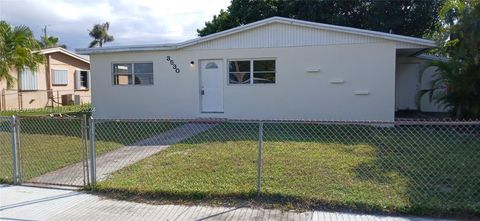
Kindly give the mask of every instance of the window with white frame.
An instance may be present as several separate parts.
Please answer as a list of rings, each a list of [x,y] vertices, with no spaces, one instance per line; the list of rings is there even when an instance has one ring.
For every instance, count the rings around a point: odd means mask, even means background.
[[[75,89],[80,90],[88,90],[90,87],[90,75],[89,71],[83,70],[77,70],[75,73]]]
[[[114,85],[153,85],[153,63],[121,63],[113,64],[113,81]]]
[[[55,85],[68,85],[68,70],[54,70],[56,69],[52,70],[52,84]]]
[[[249,60],[229,60],[229,84],[271,84],[275,83],[276,79],[276,64],[275,60],[257,59],[253,59]]]

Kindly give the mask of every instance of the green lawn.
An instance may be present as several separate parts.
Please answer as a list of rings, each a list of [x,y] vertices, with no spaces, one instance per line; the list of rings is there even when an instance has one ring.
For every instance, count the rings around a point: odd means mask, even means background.
[[[83,146],[81,136],[81,120],[77,118],[52,119],[48,118],[35,118],[25,117],[20,119],[20,147],[22,174],[22,180],[27,181],[32,178],[61,168],[83,160]],[[147,123],[123,122],[104,122],[96,124],[97,128],[97,155],[116,149],[139,140],[147,138],[172,128],[178,125],[174,123],[152,122]],[[0,151],[0,183],[8,183],[12,182],[11,140],[7,122],[3,122],[0,126],[0,140],[1,144]]]
[[[346,208],[365,211],[400,212],[419,214],[480,214],[480,136],[464,130],[452,131],[424,126],[405,126],[398,128],[381,128],[369,126],[342,126],[286,124],[264,124],[264,150],[262,194],[260,199],[255,199],[257,170],[257,147],[258,127],[254,124],[222,124],[131,166],[117,172],[107,180],[99,183],[97,189],[101,192],[120,197],[137,197],[143,199],[193,201],[203,200],[225,202],[241,199],[249,199],[264,204],[300,208]]]

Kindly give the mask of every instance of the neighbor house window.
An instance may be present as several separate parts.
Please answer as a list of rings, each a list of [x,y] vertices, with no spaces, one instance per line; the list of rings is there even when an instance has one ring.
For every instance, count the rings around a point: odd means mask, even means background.
[[[88,90],[90,87],[90,75],[89,71],[81,70],[77,70],[75,73],[75,89],[80,90]]]
[[[120,64],[113,64],[113,77],[114,85],[153,85],[153,63],[122,63]]]
[[[270,84],[275,83],[276,77],[276,69],[275,60],[229,60],[229,84]]]
[[[20,86],[20,90],[26,91],[33,90],[38,90],[38,75],[37,73],[30,70],[31,69],[28,69],[21,71],[19,77]]]
[[[55,85],[67,85],[68,83],[68,71],[66,70],[52,70],[52,84]]]

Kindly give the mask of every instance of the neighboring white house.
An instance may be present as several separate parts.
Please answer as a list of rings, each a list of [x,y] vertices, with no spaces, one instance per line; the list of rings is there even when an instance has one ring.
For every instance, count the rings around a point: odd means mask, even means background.
[[[242,119],[287,119],[374,120],[393,121],[396,109],[416,109],[415,98],[417,84],[418,68],[425,58],[416,57],[425,50],[436,46],[434,41],[385,33],[277,17],[273,17],[218,33],[184,42],[172,44],[127,46],[77,49],[77,53],[90,55],[92,78],[92,98],[96,117],[133,118],[219,118]],[[436,107],[430,104],[430,111],[438,111]]]

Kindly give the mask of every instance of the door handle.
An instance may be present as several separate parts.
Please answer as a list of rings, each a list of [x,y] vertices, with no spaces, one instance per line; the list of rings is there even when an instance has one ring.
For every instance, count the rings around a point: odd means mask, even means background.
[[[204,95],[205,93],[203,89],[201,91],[201,95]]]

